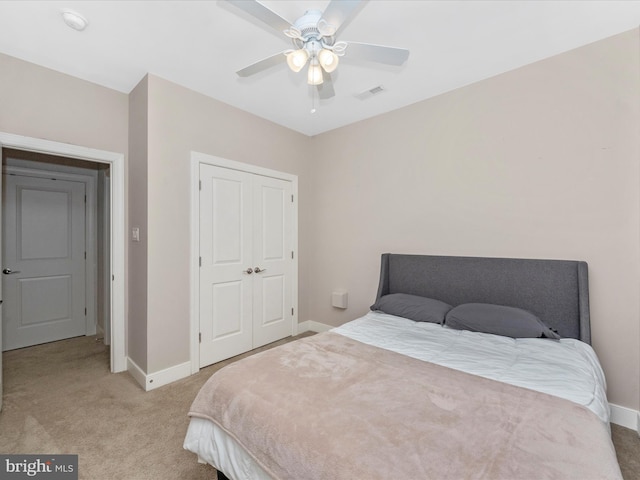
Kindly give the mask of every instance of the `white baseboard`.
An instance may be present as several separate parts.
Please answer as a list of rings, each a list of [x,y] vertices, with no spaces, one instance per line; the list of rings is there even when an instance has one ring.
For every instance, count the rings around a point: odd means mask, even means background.
[[[311,320],[307,320],[298,324],[297,332],[298,334],[310,331],[318,333],[327,331],[335,327],[325,324]]]
[[[127,359],[127,369],[133,377],[141,386],[145,391],[149,391],[171,383],[191,375],[191,362],[186,362],[151,374],[147,374],[134,362],[130,359]]]
[[[144,371],[132,360],[127,356],[127,370],[131,375],[140,385],[144,390],[146,383],[146,375]]]
[[[639,420],[640,412],[626,407],[619,406],[614,404],[610,404],[611,413],[610,418],[611,423],[634,430],[640,434],[639,430],[640,426]]]

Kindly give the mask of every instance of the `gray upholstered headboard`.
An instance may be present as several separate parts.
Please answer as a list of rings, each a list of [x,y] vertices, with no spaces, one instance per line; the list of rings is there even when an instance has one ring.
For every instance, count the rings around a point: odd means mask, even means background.
[[[455,306],[464,303],[488,303],[518,307],[534,313],[547,325],[556,330],[563,337],[579,339],[586,343],[591,343],[590,328],[587,263],[581,261],[496,258],[391,254],[387,253],[382,255],[381,275],[377,298],[390,293],[405,293],[437,299]]]

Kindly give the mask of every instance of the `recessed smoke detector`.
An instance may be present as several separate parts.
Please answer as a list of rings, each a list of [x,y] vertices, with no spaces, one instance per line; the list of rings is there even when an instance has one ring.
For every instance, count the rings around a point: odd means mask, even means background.
[[[63,19],[66,25],[75,30],[79,31],[83,31],[88,25],[88,21],[81,15],[76,12],[69,10],[63,10],[62,15]]]
[[[358,99],[364,100],[378,94],[383,92],[385,89],[383,85],[379,85],[374,87],[373,87],[355,95]]]

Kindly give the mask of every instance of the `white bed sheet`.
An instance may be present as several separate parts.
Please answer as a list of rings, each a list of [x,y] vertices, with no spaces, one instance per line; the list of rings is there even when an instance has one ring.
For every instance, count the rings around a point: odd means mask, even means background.
[[[365,343],[451,368],[564,398],[589,408],[604,422],[608,424],[610,412],[606,397],[605,377],[594,351],[590,346],[577,340],[565,339],[558,341],[543,339],[514,339],[495,335],[456,330],[434,324],[414,321],[378,312],[369,312],[365,316],[333,329],[331,331]],[[198,455],[198,460],[218,467],[231,478],[238,480],[270,479],[264,471],[231,436],[211,422],[200,418],[191,418],[183,448]]]
[[[240,445],[236,440],[211,421],[193,416],[190,420],[183,447],[187,450],[197,454],[199,463],[207,463],[224,472],[228,478],[235,480],[267,480],[272,479],[264,470]]]
[[[378,312],[369,312],[365,316],[331,330],[361,342],[397,352],[409,356],[473,374],[564,398],[589,408],[605,423],[609,423],[610,411],[606,396],[606,384],[604,374],[594,351],[590,345],[574,339],[553,340],[532,338],[518,339],[489,334],[457,330],[426,322],[418,322]]]

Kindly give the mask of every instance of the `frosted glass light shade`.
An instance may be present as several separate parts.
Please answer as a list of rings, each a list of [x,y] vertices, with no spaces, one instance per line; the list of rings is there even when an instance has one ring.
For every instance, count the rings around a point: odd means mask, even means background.
[[[297,73],[303,68],[307,61],[309,56],[308,52],[304,49],[300,49],[292,52],[287,55],[287,64],[291,70]]]
[[[323,77],[322,70],[319,64],[315,62],[310,65],[308,71],[308,85],[319,85],[323,83]]]
[[[327,49],[322,49],[318,55],[318,60],[323,69],[328,73],[333,72],[337,67],[339,62],[339,58],[336,54],[331,51]]]

